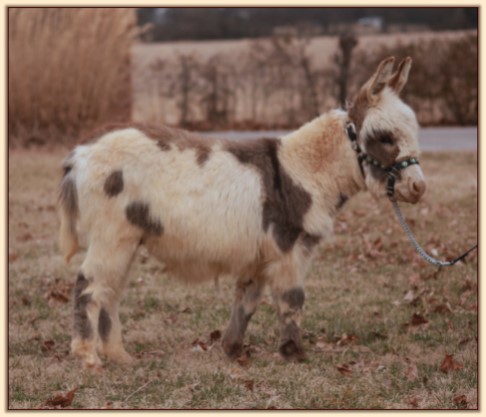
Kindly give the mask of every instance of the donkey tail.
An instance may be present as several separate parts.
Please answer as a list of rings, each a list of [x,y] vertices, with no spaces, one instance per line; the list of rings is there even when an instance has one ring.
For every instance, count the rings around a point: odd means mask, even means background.
[[[73,169],[74,161],[69,157],[63,162],[64,176],[61,184],[59,198],[59,206],[60,222],[59,245],[65,261],[68,262],[77,251],[79,246],[76,225],[79,211],[78,206],[78,199],[76,186]]]

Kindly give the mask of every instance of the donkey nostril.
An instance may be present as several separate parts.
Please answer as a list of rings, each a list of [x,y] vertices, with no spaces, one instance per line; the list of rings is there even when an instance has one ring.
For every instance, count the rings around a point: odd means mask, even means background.
[[[411,185],[411,190],[415,195],[422,196],[425,191],[426,187],[425,183],[423,180],[419,180],[417,181],[413,181]]]

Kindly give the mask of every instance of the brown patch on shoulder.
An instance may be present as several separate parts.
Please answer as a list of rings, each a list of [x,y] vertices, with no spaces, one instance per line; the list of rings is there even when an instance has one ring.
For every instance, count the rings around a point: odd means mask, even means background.
[[[117,195],[122,192],[124,185],[123,178],[123,174],[121,170],[114,170],[106,179],[104,185],[104,190],[108,197],[112,197]]]
[[[259,172],[261,177],[265,195],[263,207],[262,225],[265,232],[272,226],[275,240],[280,249],[284,252],[290,251],[303,230],[303,219],[305,214],[311,206],[312,200],[310,193],[294,182],[280,163],[278,156],[278,150],[281,144],[280,139],[264,139],[238,141],[226,143],[226,151],[230,152],[240,163],[253,165]]]
[[[127,206],[125,210],[126,216],[128,221],[132,224],[139,227],[147,233],[150,234],[160,236],[163,232],[163,227],[161,223],[158,219],[154,219],[150,214],[149,207],[146,203],[138,201],[134,201]]]

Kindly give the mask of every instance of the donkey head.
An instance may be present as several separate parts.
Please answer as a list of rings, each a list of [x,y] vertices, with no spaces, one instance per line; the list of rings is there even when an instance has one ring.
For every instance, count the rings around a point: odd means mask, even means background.
[[[399,98],[399,93],[407,82],[412,61],[410,57],[405,58],[400,64],[396,72],[393,72],[394,58],[390,57],[382,61],[373,75],[362,87],[351,106],[348,113],[356,128],[358,145],[369,158],[362,163],[367,187],[375,197],[385,196],[388,176],[387,170],[395,164],[419,156],[419,149],[417,137],[418,131],[418,125],[414,111]],[[398,200],[414,203],[419,201],[425,190],[425,181],[420,165],[413,164],[397,173],[394,196]]]

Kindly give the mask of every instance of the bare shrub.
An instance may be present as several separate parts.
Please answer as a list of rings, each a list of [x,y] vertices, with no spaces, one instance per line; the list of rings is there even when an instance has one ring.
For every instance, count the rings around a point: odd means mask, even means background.
[[[294,128],[321,113],[337,106],[344,106],[345,97],[350,99],[382,58],[393,55],[399,60],[406,56],[413,57],[414,69],[402,97],[415,109],[421,125],[444,124],[474,124],[477,120],[477,34],[439,38],[416,37],[387,43],[383,41],[372,43],[367,40],[344,35],[327,44],[327,60],[318,59],[319,50],[315,41],[304,29],[275,34],[272,38],[251,40],[234,50],[223,53],[204,54],[200,49],[186,49],[183,55],[168,54],[158,60],[140,84],[143,88],[142,100],[147,104],[137,116],[139,120],[178,125],[203,130],[234,128],[239,129],[283,129]]]
[[[477,124],[478,120],[478,40],[477,35],[468,35],[464,37],[453,41],[452,40],[442,54],[442,65],[440,69],[441,90],[444,102],[443,107],[446,117],[448,117],[454,122],[461,125]]]
[[[131,84],[130,47],[136,32],[134,9],[82,8],[10,8],[8,12],[9,42],[9,130],[11,142],[44,142],[70,139],[84,129],[88,129],[101,122],[131,118]]]
[[[221,55],[215,55],[208,60],[199,67],[199,75],[202,82],[199,92],[201,105],[203,113],[203,119],[214,128],[219,128],[228,126],[231,120],[234,120],[236,90],[236,80],[240,74],[232,64],[229,58]]]

